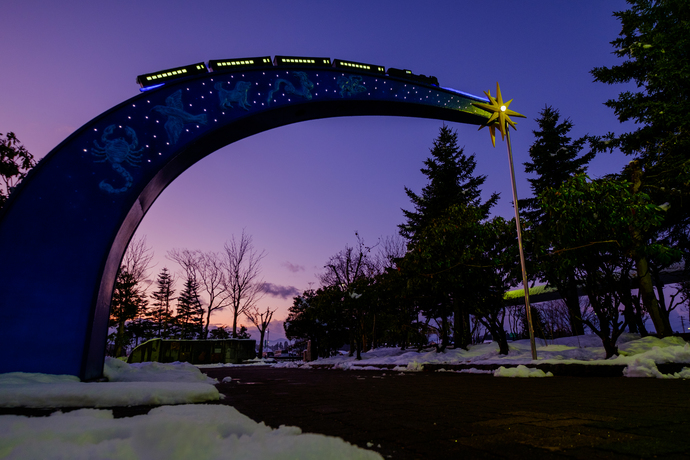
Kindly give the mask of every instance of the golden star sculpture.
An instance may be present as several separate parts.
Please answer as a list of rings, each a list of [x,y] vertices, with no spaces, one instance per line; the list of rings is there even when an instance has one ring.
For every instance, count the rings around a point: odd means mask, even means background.
[[[487,122],[479,128],[480,130],[488,125],[493,145],[495,148],[495,138],[496,120],[498,120],[498,128],[504,141],[508,128],[507,124],[516,129],[516,123],[510,119],[510,116],[525,118],[527,117],[509,109],[512,99],[504,103],[502,97],[499,84],[497,82],[497,97],[493,98],[490,94],[490,91],[484,91],[485,95],[489,98],[491,104],[472,102],[472,105],[483,109],[491,113],[491,115]]]

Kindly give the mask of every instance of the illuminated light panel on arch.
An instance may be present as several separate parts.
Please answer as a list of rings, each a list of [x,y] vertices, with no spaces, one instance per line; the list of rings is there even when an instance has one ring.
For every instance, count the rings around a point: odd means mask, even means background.
[[[347,61],[338,59],[334,59],[334,67],[338,68],[342,68],[350,70],[359,70],[381,74],[385,74],[385,69],[383,66],[368,64],[352,61]]]
[[[296,65],[304,65],[324,67],[330,67],[332,66],[330,58],[316,57],[285,56],[275,56],[274,61],[275,66]]]
[[[207,73],[208,70],[204,62],[195,64],[168,69],[148,74],[139,75],[136,80],[142,87],[147,87],[160,84],[168,80],[190,75]]]
[[[236,69],[252,67],[257,67],[272,66],[272,61],[270,56],[266,56],[262,57],[258,57],[234,59],[216,60],[209,60],[209,68],[214,71]]]

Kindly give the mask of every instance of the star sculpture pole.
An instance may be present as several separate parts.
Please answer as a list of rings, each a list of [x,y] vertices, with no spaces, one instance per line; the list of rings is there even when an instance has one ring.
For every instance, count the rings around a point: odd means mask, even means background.
[[[509,126],[516,130],[516,123],[511,120],[510,116],[525,118],[525,116],[508,109],[512,99],[504,103],[499,86],[497,82],[497,95],[495,99],[490,95],[490,91],[484,92],[491,102],[489,104],[483,103],[473,103],[471,104],[491,113],[491,115],[487,122],[479,128],[480,130],[485,127],[489,128],[490,133],[493,146],[495,147],[495,131],[497,127],[500,132],[503,140],[507,138],[507,147],[509,159],[513,200],[514,205],[520,258],[525,299],[526,315],[528,323],[532,355],[532,359],[536,360],[537,356],[531,312],[525,260],[523,248],[516,187],[511,143],[510,139]]]

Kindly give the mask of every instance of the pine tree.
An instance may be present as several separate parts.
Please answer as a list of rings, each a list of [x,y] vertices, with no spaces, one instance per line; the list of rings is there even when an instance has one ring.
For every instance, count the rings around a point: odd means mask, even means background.
[[[451,205],[479,206],[488,214],[488,210],[498,201],[498,194],[494,193],[486,203],[481,203],[481,188],[487,177],[483,175],[474,176],[476,165],[475,154],[467,156],[457,143],[457,133],[444,125],[440,130],[439,135],[430,151],[431,157],[424,161],[425,167],[420,170],[428,179],[428,184],[423,188],[421,197],[405,186],[405,191],[414,206],[414,211],[403,210],[407,223],[399,225],[400,234],[409,241],[415,241],[415,234],[432,220],[442,215]]]
[[[631,9],[613,13],[621,22],[622,28],[618,38],[610,43],[615,47],[614,55],[626,60],[618,65],[594,68],[591,72],[597,81],[609,84],[634,82],[639,90],[622,92],[617,99],[609,100],[604,104],[613,109],[621,122],[633,120],[639,127],[632,132],[621,135],[616,139],[612,134],[606,137],[608,147],[618,147],[624,154],[640,156],[647,167],[664,166],[684,166],[684,171],[687,175],[687,153],[690,149],[690,61],[687,57],[690,46],[690,4],[685,0],[627,0]],[[679,171],[668,171],[668,176],[676,176]]]
[[[532,131],[536,139],[529,149],[530,161],[523,163],[526,173],[535,173],[536,177],[528,178],[534,198],[519,200],[520,207],[524,209],[521,214],[531,222],[539,224],[544,222],[545,215],[540,206],[539,195],[546,190],[552,188],[557,188],[577,173],[586,171],[587,166],[595,156],[595,151],[577,158],[586,141],[586,137],[573,141],[568,135],[573,127],[571,120],[567,119],[559,123],[560,119],[559,111],[547,105],[540,113],[540,118],[535,120],[539,126],[539,130]]]
[[[173,320],[173,308],[172,304],[174,292],[173,285],[174,281],[168,269],[164,267],[159,274],[156,282],[158,289],[150,297],[154,300],[152,306],[149,311],[149,320],[153,323],[156,330],[156,337],[168,338],[170,334]]]
[[[134,276],[122,267],[118,274],[115,285],[111,303],[110,320],[110,326],[117,328],[114,344],[114,350],[115,356],[119,356],[123,354],[125,347],[129,344],[130,340],[126,335],[126,323],[145,313],[147,301]]]
[[[526,173],[536,173],[537,177],[529,178],[534,198],[519,200],[519,205],[525,209],[521,214],[530,222],[532,242],[536,245],[532,250],[531,259],[535,257],[535,250],[549,250],[544,246],[546,238],[540,238],[544,233],[548,233],[551,223],[541,207],[540,195],[549,189],[557,189],[577,173],[583,173],[595,154],[594,150],[577,158],[586,141],[586,137],[573,141],[568,135],[574,125],[569,118],[559,123],[560,115],[557,109],[547,106],[540,113],[540,118],[536,119],[540,129],[533,131],[535,140],[529,150],[531,161],[524,163]],[[557,256],[547,256],[534,261],[538,265],[529,271],[557,288],[561,296],[565,301],[569,311],[571,329],[574,335],[584,334],[576,282],[570,272],[558,269],[562,267]]]
[[[648,194],[657,205],[665,204],[668,211],[660,233],[667,235],[668,241],[685,250],[686,268],[690,261],[688,225],[690,221],[690,159],[688,153],[690,149],[690,61],[687,57],[690,46],[690,4],[685,0],[627,0],[631,8],[613,14],[621,21],[622,29],[617,39],[611,42],[615,49],[615,56],[625,59],[620,65],[594,68],[591,72],[597,81],[609,84],[635,82],[638,91],[623,91],[616,99],[607,100],[605,104],[613,109],[620,122],[634,121],[637,127],[634,131],[616,137],[613,133],[593,139],[593,143],[599,150],[616,149],[637,158],[622,172],[630,179],[634,193]],[[659,234],[651,235],[637,234],[636,249],[633,254],[639,279],[640,293],[644,305],[651,315],[657,333],[663,336],[672,333],[667,313],[660,307],[655,295],[651,274],[653,265],[646,256],[648,244],[659,239]]]
[[[416,194],[406,186],[405,190],[415,209],[414,211],[402,210],[407,222],[399,226],[401,236],[408,240],[408,247],[413,248],[419,241],[418,236],[431,226],[437,226],[439,219],[446,218],[451,208],[473,209],[472,214],[478,216],[477,221],[486,219],[492,206],[496,203],[500,195],[493,193],[487,201],[482,204],[480,187],[484,184],[487,176],[474,174],[476,166],[475,154],[467,156],[457,143],[457,133],[444,125],[440,130],[439,135],[430,151],[431,157],[424,161],[425,168],[420,170],[428,179],[428,184],[423,188],[421,196]],[[441,329],[447,328],[447,313],[449,309],[453,312],[454,321],[453,326],[455,346],[465,347],[471,342],[470,306],[461,300],[465,298],[459,285],[444,283],[443,287],[437,285],[433,294],[437,298],[425,300],[429,305],[433,305],[434,313],[442,324]],[[407,264],[415,270],[422,266],[417,263]]]
[[[14,133],[8,132],[5,138],[0,132],[0,207],[1,209],[13,190],[26,175],[31,168],[36,164],[33,157],[23,145],[19,142]]]
[[[204,312],[199,295],[199,286],[197,281],[193,277],[188,276],[183,290],[178,297],[177,308],[177,313],[175,317],[178,329],[178,336],[182,339],[192,339],[198,337],[202,333],[203,316]]]

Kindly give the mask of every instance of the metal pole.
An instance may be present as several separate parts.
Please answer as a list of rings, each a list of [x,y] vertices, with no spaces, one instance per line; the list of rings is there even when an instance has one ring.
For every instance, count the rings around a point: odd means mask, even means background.
[[[517,196],[512,151],[509,129],[506,125],[507,145],[509,160],[513,200],[514,204],[517,232],[518,243],[521,266],[523,285],[525,298],[526,316],[528,324],[532,356],[532,360],[537,360],[537,356],[533,325],[529,300],[529,289],[527,279],[526,267],[523,248]]]

